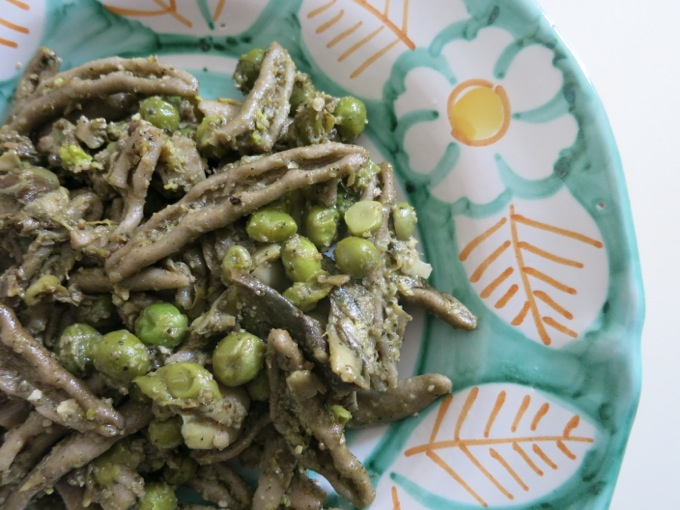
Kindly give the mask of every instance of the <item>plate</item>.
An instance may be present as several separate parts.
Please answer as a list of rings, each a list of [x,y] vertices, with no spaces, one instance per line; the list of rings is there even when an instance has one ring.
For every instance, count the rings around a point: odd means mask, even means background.
[[[644,313],[638,256],[621,166],[607,119],[594,90],[570,52],[533,1],[464,0],[293,0],[289,1],[239,0],[4,0],[0,16],[0,103],[4,114],[22,67],[42,44],[58,51],[67,67],[110,55],[133,56],[155,54],[198,75],[203,96],[235,96],[230,79],[238,56],[253,47],[265,47],[274,39],[287,48],[301,69],[311,73],[319,88],[337,95],[353,94],[366,102],[370,123],[361,141],[377,159],[393,162],[404,194],[418,209],[421,246],[433,269],[431,281],[437,288],[454,293],[480,317],[475,332],[454,331],[437,319],[417,315],[401,360],[402,375],[437,371],[452,377],[455,391],[418,415],[386,427],[353,433],[348,439],[375,478],[377,509],[566,508],[606,508],[609,503],[638,401],[640,374],[639,338]]]

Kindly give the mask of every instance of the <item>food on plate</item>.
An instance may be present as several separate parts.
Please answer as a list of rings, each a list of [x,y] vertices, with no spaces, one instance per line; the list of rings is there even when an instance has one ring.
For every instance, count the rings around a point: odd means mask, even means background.
[[[207,502],[236,509],[323,508],[326,495],[307,474],[312,470],[326,479],[338,494],[360,508],[370,505],[375,495],[371,478],[345,442],[345,428],[383,423],[412,415],[452,388],[446,375],[422,374],[400,381],[397,364],[409,317],[402,303],[418,304],[459,328],[474,329],[477,318],[455,298],[432,288],[427,281],[431,269],[417,251],[415,209],[398,199],[392,166],[373,162],[365,149],[352,143],[367,123],[364,103],[352,97],[334,97],[316,89],[309,76],[299,71],[283,48],[274,42],[269,48],[251,50],[240,59],[233,77],[244,99],[203,99],[194,76],[150,58],[108,58],[60,72],[58,54],[42,48],[19,82],[6,124],[0,130],[0,424],[5,432],[0,452],[0,498],[3,509],[14,510],[60,498],[68,508],[164,509],[186,504],[174,494],[177,487],[191,488]],[[257,479],[249,480],[237,466],[259,469]]]

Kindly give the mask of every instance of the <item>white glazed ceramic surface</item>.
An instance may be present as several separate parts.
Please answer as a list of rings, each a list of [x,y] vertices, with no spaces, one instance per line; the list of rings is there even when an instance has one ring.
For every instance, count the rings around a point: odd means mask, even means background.
[[[366,102],[370,125],[360,140],[376,158],[394,163],[404,195],[418,208],[421,245],[433,267],[432,284],[456,295],[480,317],[476,332],[454,331],[437,319],[421,317],[410,327],[402,365],[404,377],[413,372],[443,372],[452,378],[455,391],[419,415],[387,427],[350,434],[349,440],[373,475],[377,491],[375,509],[563,508],[607,508],[636,407],[639,388],[639,337],[642,320],[642,297],[636,247],[619,160],[601,105],[575,61],[531,0],[431,0],[411,3],[407,0],[101,0],[0,0],[0,113],[5,112],[22,67],[41,44],[59,51],[66,67],[109,55],[135,56],[152,54],[197,74],[205,97],[237,95],[229,78],[239,54],[278,39],[304,71],[310,72],[319,88],[338,95],[353,94]]]

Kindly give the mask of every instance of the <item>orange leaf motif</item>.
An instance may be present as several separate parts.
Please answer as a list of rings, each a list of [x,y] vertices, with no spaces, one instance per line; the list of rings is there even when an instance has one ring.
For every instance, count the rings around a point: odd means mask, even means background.
[[[240,2],[248,7],[241,9],[237,2],[222,0],[187,1],[173,0],[99,0],[108,11],[120,16],[132,18],[159,33],[173,33],[197,35],[204,35],[208,33],[231,34],[241,33],[251,25],[265,7],[265,3],[252,1]]]
[[[0,37],[0,45],[12,48],[18,48],[18,43],[16,39],[12,34],[18,35],[21,34],[26,35],[30,33],[30,29],[21,23],[16,23],[4,17],[0,17],[0,27],[4,27],[7,29],[8,37]],[[23,11],[30,11],[30,5],[18,0],[4,0],[8,4]],[[6,7],[2,12],[10,12],[10,7]]]
[[[330,0],[307,13],[307,18],[317,23],[315,33],[320,34],[330,31],[332,38],[325,44],[329,50],[341,44],[342,50],[336,60],[341,63],[355,55],[361,55],[350,73],[350,78],[356,78],[391,49],[401,43],[411,50],[415,48],[415,44],[408,36],[409,0],[402,0],[402,4],[394,8],[389,0],[378,2],[370,2],[366,0],[348,0],[344,1]],[[353,4],[363,10],[368,17],[363,19],[360,15],[346,16],[348,9],[342,6],[346,3]],[[348,24],[343,22],[349,18],[354,21]],[[364,52],[365,47],[370,49]]]
[[[444,497],[470,500],[483,507],[499,504],[517,503],[541,496],[535,492],[553,490],[573,474],[586,452],[593,446],[595,430],[589,423],[583,422],[579,414],[571,413],[532,389],[512,384],[488,384],[470,388],[443,400],[433,421],[423,423],[416,434],[426,442],[407,448],[404,453],[406,458],[426,457],[437,469],[439,475],[432,474],[432,469],[420,468],[430,472],[427,483],[448,492]],[[430,427],[428,435],[421,427]]]
[[[393,506],[393,510],[401,510],[401,504],[399,498],[398,491],[396,486],[392,486],[391,493]]]
[[[22,72],[22,66],[26,65],[34,55],[41,42],[46,20],[48,5],[47,0],[0,0],[0,82],[16,76]]]
[[[573,223],[574,228],[565,227],[550,221],[540,221],[528,214],[521,214],[517,205],[512,204],[505,213],[482,225],[482,221],[477,220],[474,229],[469,229],[458,257],[465,265],[469,280],[483,301],[487,301],[492,309],[511,325],[528,333],[546,346],[560,346],[579,337],[580,331],[590,323],[601,306],[607,283],[606,259],[599,233],[593,222],[581,208],[582,219]],[[571,212],[567,210],[556,220],[561,223],[567,222]],[[592,226],[592,235],[579,232],[583,225]]]
[[[110,5],[105,5],[106,9],[115,14],[123,16],[138,17],[151,17],[168,15],[175,19],[178,22],[187,27],[192,27],[192,24],[190,20],[180,14],[177,9],[177,4],[176,0],[168,0],[168,3],[164,0],[153,0],[153,1],[157,8],[151,9],[144,9],[121,7]]]

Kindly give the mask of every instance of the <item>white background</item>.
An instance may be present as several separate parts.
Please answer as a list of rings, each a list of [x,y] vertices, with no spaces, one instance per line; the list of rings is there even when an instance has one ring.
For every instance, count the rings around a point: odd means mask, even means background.
[[[611,510],[635,510],[649,508],[680,509],[680,298],[680,131],[680,3],[676,0],[537,0],[583,67],[604,103],[621,156],[629,193],[640,254],[646,300],[646,316],[642,339],[643,373],[641,400],[611,505]]]

